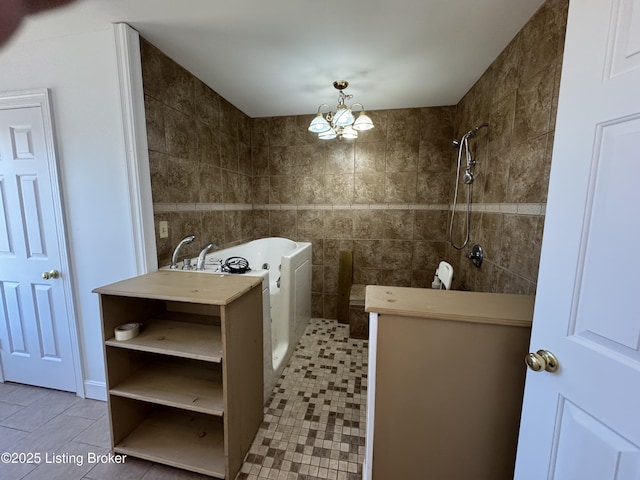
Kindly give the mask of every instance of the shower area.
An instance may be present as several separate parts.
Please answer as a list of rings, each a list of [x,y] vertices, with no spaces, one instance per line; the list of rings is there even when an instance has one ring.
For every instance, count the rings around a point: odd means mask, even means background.
[[[451,155],[449,206],[446,237],[446,259],[454,267],[453,289],[502,293],[535,294],[545,212],[555,113],[553,108],[559,85],[559,70],[552,81],[541,72],[536,77],[519,80],[522,84],[505,93],[492,103],[483,97],[492,95],[490,85],[502,76],[501,67],[506,68],[502,56],[511,56],[520,43],[517,36],[497,61],[497,67],[487,71],[459,104],[453,128],[456,133]],[[526,107],[519,107],[518,102],[526,102]],[[472,108],[479,108],[475,115]]]
[[[449,178],[449,203],[451,208],[456,204],[454,222],[448,222],[446,257],[455,270],[453,288],[498,293],[535,294],[536,289],[548,188],[568,5],[568,0],[548,0],[502,52],[457,105],[452,138],[457,140],[457,148],[451,148]],[[483,264],[478,269],[469,257],[475,244],[482,245]]]

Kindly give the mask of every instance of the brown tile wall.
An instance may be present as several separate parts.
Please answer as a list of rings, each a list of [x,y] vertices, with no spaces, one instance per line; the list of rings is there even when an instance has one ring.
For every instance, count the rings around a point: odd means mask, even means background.
[[[320,141],[306,130],[312,115],[250,119],[147,42],[142,41],[143,74],[156,227],[159,220],[170,220],[170,238],[157,240],[159,264],[167,264],[174,246],[186,233],[195,233],[199,238],[187,253],[194,256],[202,245],[212,240],[222,246],[265,236],[280,236],[313,243],[313,315],[335,319],[337,295],[338,252],[346,249],[354,252],[354,282],[359,283],[429,287],[438,261],[444,258],[454,264],[454,288],[496,292],[535,293],[544,215],[518,212],[519,206],[536,206],[543,213],[546,199],[568,0],[548,0],[455,107],[417,108],[368,112],[377,126],[354,141]],[[491,125],[470,142],[477,162],[470,244],[479,243],[485,248],[485,264],[476,270],[466,258],[467,248],[459,252],[448,245],[449,206],[453,196],[456,154],[450,142],[475,125],[486,122]],[[454,235],[462,239],[463,214],[457,214]]]
[[[524,204],[546,204],[568,4],[568,0],[548,0],[529,21],[458,104],[455,122],[456,139],[475,125],[489,123],[489,129],[483,129],[470,143],[477,161],[473,195],[474,204],[488,206],[503,204],[512,211]],[[476,212],[472,213],[470,245],[480,243],[485,250],[485,263],[477,270],[466,257],[469,247],[459,252],[448,246],[446,256],[454,267],[454,287],[463,289],[507,293],[535,293],[539,262],[544,216],[508,213],[495,213],[495,208],[491,208],[492,212]],[[464,240],[463,222],[465,213],[459,212],[454,230],[458,245]]]
[[[141,38],[141,52],[146,118],[158,260],[160,266],[169,264],[174,247],[184,235],[193,234],[197,235],[196,241],[182,249],[185,255],[196,256],[203,245],[213,242],[222,247],[253,238],[250,141],[251,121],[248,117],[151,44]],[[158,223],[161,219],[169,221],[169,238],[159,239]]]
[[[322,141],[306,130],[313,116],[272,117],[254,119],[252,144],[255,226],[255,236],[281,236],[313,243],[313,316],[336,318],[338,266],[339,251],[350,250],[354,256],[354,281],[358,283],[424,287],[430,286],[436,266],[445,253],[445,230],[449,197],[451,140],[453,133],[451,124],[455,110],[449,107],[369,111],[375,126],[373,130],[361,133],[356,141]]]

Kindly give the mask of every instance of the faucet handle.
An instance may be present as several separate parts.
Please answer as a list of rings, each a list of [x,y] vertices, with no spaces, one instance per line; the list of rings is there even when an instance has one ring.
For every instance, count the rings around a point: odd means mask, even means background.
[[[191,270],[192,268],[191,262],[191,258],[185,258],[183,262],[182,270]]]

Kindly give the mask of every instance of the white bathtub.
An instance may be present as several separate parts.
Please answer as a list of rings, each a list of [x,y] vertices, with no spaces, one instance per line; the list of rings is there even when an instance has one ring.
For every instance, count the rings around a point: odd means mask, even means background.
[[[231,257],[241,257],[247,259],[251,270],[243,275],[263,276],[263,329],[264,351],[264,400],[266,401],[288,361],[310,320],[311,314],[311,275],[312,269],[311,242],[295,242],[285,238],[274,237],[260,239],[225,249],[213,251],[207,254],[204,273],[220,273],[220,263]],[[197,265],[197,258],[193,258],[191,264]]]

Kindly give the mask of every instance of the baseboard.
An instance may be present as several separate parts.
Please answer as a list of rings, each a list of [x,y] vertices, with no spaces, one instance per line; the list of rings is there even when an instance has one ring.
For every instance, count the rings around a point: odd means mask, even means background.
[[[107,400],[107,396],[106,383],[102,382],[88,380],[84,382],[85,397],[91,399],[105,401]]]

